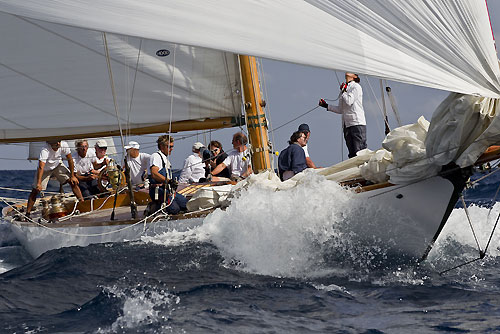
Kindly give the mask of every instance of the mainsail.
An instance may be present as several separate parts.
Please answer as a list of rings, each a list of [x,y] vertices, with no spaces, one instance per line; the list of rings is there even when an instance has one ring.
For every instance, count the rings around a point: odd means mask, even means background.
[[[234,54],[213,50],[115,34],[106,34],[106,39],[101,32],[39,21],[18,16],[0,13],[0,42],[4,45],[0,54],[0,116],[2,120],[0,141],[35,141],[51,136],[69,137],[118,134],[118,118],[123,127],[134,133],[168,132],[171,127],[175,132],[183,122],[193,120],[192,128],[203,128],[208,123],[211,127],[230,126],[241,120],[241,88],[238,59]],[[109,52],[108,58],[103,46],[106,41]],[[210,123],[206,120],[220,120],[219,124]],[[108,74],[108,59],[113,79]],[[119,118],[115,110],[115,99]]]
[[[0,141],[12,141],[54,135],[94,134],[104,130],[117,128],[111,89],[115,85],[121,120],[130,128],[158,129],[155,125],[186,120],[204,120],[219,117],[237,117],[241,112],[240,86],[236,54],[245,54],[338,70],[346,70],[402,82],[467,94],[500,98],[500,72],[488,15],[486,2],[481,0],[277,0],[273,1],[239,0],[200,1],[196,0],[87,0],[52,1],[48,0],[0,0],[0,42],[2,46],[0,57],[0,116],[4,121],[0,129]],[[103,31],[107,36],[114,81],[109,80],[103,47]],[[160,57],[162,49],[171,53],[166,57]]]

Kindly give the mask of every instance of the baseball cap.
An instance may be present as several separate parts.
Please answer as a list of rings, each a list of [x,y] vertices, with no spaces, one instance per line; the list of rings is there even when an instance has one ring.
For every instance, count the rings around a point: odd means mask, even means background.
[[[104,139],[100,139],[98,140],[97,140],[95,145],[100,148],[107,148],[107,143]]]
[[[139,143],[135,141],[129,141],[128,145],[127,145],[123,147],[127,150],[132,148],[137,149],[141,148],[140,147]]]
[[[193,150],[198,150],[202,148],[203,147],[205,147],[204,144],[203,144],[200,142],[195,142],[192,147]]]
[[[298,127],[298,131],[305,131],[310,132],[310,130],[308,124],[302,124]]]

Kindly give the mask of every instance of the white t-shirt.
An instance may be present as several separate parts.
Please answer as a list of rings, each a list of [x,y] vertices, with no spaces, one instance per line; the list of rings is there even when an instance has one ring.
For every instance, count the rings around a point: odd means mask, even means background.
[[[247,171],[248,168],[251,164],[248,149],[243,152],[239,152],[234,150],[229,153],[227,157],[223,162],[228,168],[228,169],[232,175],[240,176]],[[243,161],[243,156],[247,157],[245,161]]]
[[[167,170],[170,169],[171,166],[169,161],[167,158],[167,156],[160,151],[156,151],[158,152],[153,153],[150,158],[150,167],[156,166],[157,168],[158,166],[160,171],[163,167],[162,157],[165,163],[165,167]]]
[[[362,87],[357,83],[353,81],[348,83],[346,91],[342,93],[338,107],[328,103],[328,110],[342,115],[343,125],[347,127],[358,125],[366,125],[365,115],[362,102],[363,96]]]
[[[65,141],[61,141],[60,148],[56,151],[52,150],[51,146],[47,143],[45,147],[40,152],[39,160],[45,163],[44,169],[46,171],[55,169],[58,165],[62,163],[62,156],[66,157],[67,155],[71,153],[70,149],[68,145]]]
[[[179,182],[183,183],[194,182],[199,182],[199,179],[205,177],[205,171],[204,166],[206,165],[202,162],[202,158],[196,153],[191,154],[193,155],[188,156],[185,160],[183,168],[179,178]]]
[[[91,161],[94,163],[98,164],[102,164],[104,161],[105,160],[109,160],[108,156],[106,154],[105,156],[99,159],[97,156],[92,157]],[[102,167],[97,170],[99,171],[103,170],[106,166],[104,164]]]
[[[305,157],[307,158],[310,157],[308,151],[307,143],[306,145],[302,147],[305,153]]]
[[[85,157],[82,158],[77,152],[73,158],[75,167],[75,172],[77,172],[81,175],[83,175],[89,172],[93,169],[93,165],[92,162],[95,157],[96,157],[95,150],[94,148],[88,148],[87,152]]]
[[[150,165],[150,161],[151,155],[149,154],[140,152],[138,157],[134,158],[128,157],[127,159],[130,170],[130,175],[132,184],[140,184],[144,182],[142,178],[144,171],[147,172]]]

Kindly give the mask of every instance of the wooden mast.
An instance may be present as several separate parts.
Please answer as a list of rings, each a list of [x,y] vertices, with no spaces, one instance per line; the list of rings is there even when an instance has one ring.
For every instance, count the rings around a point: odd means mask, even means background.
[[[249,140],[252,146],[252,166],[254,173],[257,173],[271,169],[270,154],[270,146],[267,129],[267,122],[263,108],[266,103],[262,100],[257,71],[257,67],[255,57],[239,55],[244,97],[244,105],[246,113],[247,125]]]

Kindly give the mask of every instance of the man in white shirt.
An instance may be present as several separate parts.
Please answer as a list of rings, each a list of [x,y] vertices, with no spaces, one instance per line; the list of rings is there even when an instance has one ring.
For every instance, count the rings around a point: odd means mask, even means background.
[[[150,165],[150,161],[151,155],[139,151],[140,147],[139,143],[135,141],[131,141],[124,147],[127,152],[127,162],[130,169],[130,177],[132,185],[143,185],[145,182],[145,176],[147,176]]]
[[[94,169],[100,172],[104,167],[108,165],[109,161],[109,159],[107,155],[106,154],[107,148],[107,144],[106,140],[102,139],[99,139],[94,146],[96,155],[92,160],[93,165]]]
[[[69,183],[74,193],[78,200],[83,201],[82,195],[78,186],[78,180],[75,176],[74,172],[75,168],[70,149],[66,142],[58,140],[47,141],[47,145],[40,152],[38,168],[34,178],[33,188],[28,200],[26,215],[29,217],[37,197],[40,192],[46,189],[50,177],[54,176],[61,184]],[[65,156],[68,161],[69,169],[62,163],[62,157]]]
[[[148,205],[149,213],[156,212],[164,201],[167,205],[164,210],[169,214],[177,214],[181,211],[187,211],[186,205],[187,201],[185,197],[179,193],[175,193],[177,186],[177,182],[171,178],[171,165],[168,159],[174,147],[174,138],[169,135],[162,135],[157,139],[158,151],[151,155],[150,164],[150,179],[149,194],[152,200],[151,205]]]
[[[350,158],[355,157],[357,152],[363,149],[367,148],[366,139],[366,123],[362,100],[363,94],[361,86],[359,85],[360,79],[357,74],[346,72],[345,77],[347,84],[342,82],[341,89],[341,94],[338,106],[329,105],[324,99],[320,99],[319,104],[322,107],[326,108],[328,110],[342,115],[342,119],[344,136],[349,153],[348,157]]]
[[[306,159],[306,162],[307,168],[317,168],[313,161],[312,161],[308,152],[308,148],[307,143],[310,137],[311,132],[309,127],[308,124],[302,124],[298,126],[298,131],[302,132],[305,135],[306,145],[302,147],[304,151]]]
[[[100,172],[93,168],[93,161],[96,157],[96,153],[94,148],[89,148],[87,139],[80,139],[75,141],[75,146],[77,153],[74,158],[75,170],[75,175],[79,182],[79,187],[84,198],[88,198],[101,192],[99,191],[97,185],[97,180]]]
[[[239,180],[243,179],[247,177],[253,172],[250,160],[250,155],[246,145],[248,142],[246,135],[241,132],[237,132],[239,133],[234,134],[232,140],[233,150],[229,152],[227,158],[214,169],[211,174],[216,175],[221,172],[224,168],[228,167],[228,168],[231,173],[231,179],[235,180]],[[217,177],[213,177],[212,180],[216,181]]]
[[[185,159],[184,165],[181,173],[179,179],[179,183],[192,183],[199,182],[200,178],[205,178],[205,171],[204,164],[200,155],[200,150],[205,147],[201,142],[197,142],[193,144],[192,149],[193,154],[192,154]]]

